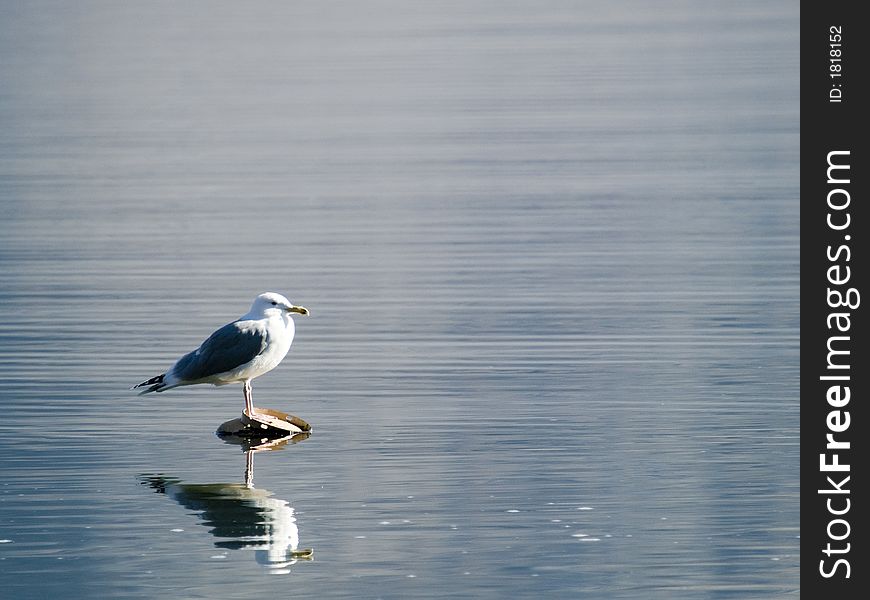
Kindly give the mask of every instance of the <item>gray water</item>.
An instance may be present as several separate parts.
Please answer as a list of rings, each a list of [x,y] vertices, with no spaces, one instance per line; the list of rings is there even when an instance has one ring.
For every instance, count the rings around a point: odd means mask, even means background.
[[[312,595],[325,598],[753,598],[799,595],[798,10],[794,2],[474,2],[0,2],[0,595],[12,598],[261,598]],[[184,388],[139,398],[128,387],[165,369],[219,326],[245,313],[257,292],[276,290],[309,309],[285,363],[253,383],[255,403],[299,415],[315,427],[311,437],[258,453],[216,438],[214,430],[244,407],[240,386]]]

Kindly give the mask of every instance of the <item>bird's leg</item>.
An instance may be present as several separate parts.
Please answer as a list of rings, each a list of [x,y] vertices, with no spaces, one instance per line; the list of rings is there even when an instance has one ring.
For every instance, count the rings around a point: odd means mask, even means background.
[[[245,401],[245,411],[248,417],[253,418],[253,414],[254,410],[252,399],[252,391],[250,381],[246,380],[244,383],[244,387],[243,389]]]

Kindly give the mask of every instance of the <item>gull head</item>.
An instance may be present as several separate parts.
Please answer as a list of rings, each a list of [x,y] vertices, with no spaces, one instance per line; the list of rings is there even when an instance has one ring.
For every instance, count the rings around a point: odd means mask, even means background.
[[[266,292],[257,296],[254,301],[248,314],[253,316],[264,317],[283,316],[293,314],[308,315],[309,311],[305,307],[293,305],[287,298],[280,294],[273,292]]]

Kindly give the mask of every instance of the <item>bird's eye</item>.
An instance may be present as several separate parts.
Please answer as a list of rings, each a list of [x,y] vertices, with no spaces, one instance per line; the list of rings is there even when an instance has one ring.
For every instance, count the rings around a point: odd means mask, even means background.
[[[273,301],[272,300],[271,305],[276,306],[277,304],[277,302]]]

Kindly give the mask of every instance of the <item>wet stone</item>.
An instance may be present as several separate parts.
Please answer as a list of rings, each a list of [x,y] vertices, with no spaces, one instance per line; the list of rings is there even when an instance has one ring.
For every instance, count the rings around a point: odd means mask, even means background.
[[[262,437],[285,436],[300,433],[309,433],[312,428],[306,421],[294,415],[267,408],[255,408],[253,416],[249,416],[244,413],[238,418],[225,422],[219,426],[216,433],[220,436]]]

